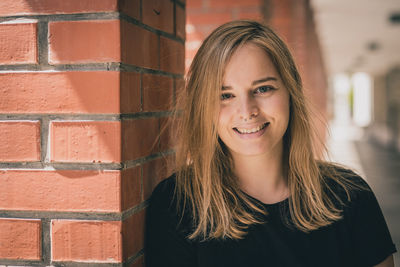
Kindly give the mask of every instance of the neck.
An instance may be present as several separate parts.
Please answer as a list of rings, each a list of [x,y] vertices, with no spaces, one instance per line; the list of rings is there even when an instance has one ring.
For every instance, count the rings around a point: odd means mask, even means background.
[[[267,204],[279,202],[287,198],[289,194],[288,192],[287,183],[283,168],[282,145],[279,146],[270,153],[255,156],[241,155],[233,152],[232,155],[235,167],[235,175],[238,177],[240,186],[243,191],[249,195]]]

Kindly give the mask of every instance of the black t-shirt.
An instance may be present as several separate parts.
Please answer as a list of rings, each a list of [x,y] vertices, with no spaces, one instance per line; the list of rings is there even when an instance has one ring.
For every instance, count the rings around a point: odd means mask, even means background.
[[[353,190],[351,196],[351,201],[346,203],[343,207],[343,218],[326,227],[306,233],[289,226],[283,218],[288,218],[288,200],[273,204],[257,203],[264,206],[268,212],[263,224],[250,226],[247,234],[242,240],[224,239],[217,239],[206,241],[190,241],[186,237],[190,230],[192,225],[191,217],[185,215],[177,228],[180,218],[177,214],[173,196],[175,184],[175,179],[174,175],[159,183],[153,192],[147,211],[145,245],[145,255],[146,267],[153,267],[157,266],[170,267],[188,266],[195,267],[233,267],[237,266],[244,267],[272,266],[277,267],[342,267],[373,266],[381,262],[396,251],[379,205],[372,191],[363,190]],[[346,201],[344,190],[335,183],[331,183],[331,188]],[[359,177],[353,177],[354,181],[367,186],[365,182]]]

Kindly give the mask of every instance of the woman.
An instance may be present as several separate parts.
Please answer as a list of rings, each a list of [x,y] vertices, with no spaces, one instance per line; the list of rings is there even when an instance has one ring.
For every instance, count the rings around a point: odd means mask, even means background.
[[[326,162],[317,161],[314,157],[309,119],[303,93],[301,80],[287,46],[269,28],[253,21],[242,20],[225,24],[216,29],[203,43],[194,59],[187,76],[186,87],[177,101],[177,112],[174,136],[179,136],[176,151],[176,173],[160,183],[153,192],[147,212],[146,239],[145,251],[147,267],[158,266],[325,266],[393,266],[392,254],[396,251],[377,201],[366,183],[353,172]]]

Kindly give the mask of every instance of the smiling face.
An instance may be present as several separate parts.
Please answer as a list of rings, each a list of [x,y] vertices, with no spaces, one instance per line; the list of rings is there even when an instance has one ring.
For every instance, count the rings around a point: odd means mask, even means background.
[[[218,121],[218,134],[220,138],[234,156],[237,154],[251,156],[267,154],[276,155],[281,155],[283,142],[283,137],[287,128],[289,120],[289,94],[282,81],[274,65],[266,52],[254,44],[248,43],[241,47],[233,54],[226,67],[223,82],[223,87],[221,88],[220,111]]]

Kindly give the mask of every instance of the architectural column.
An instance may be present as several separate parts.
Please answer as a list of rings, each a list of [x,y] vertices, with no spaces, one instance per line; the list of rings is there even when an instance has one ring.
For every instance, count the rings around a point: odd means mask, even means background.
[[[185,27],[185,0],[179,0],[86,0],[74,1],[52,0],[35,1],[27,0],[2,0],[0,4],[0,265],[46,265],[58,264],[77,266],[83,262],[85,266],[143,266],[144,219],[149,197],[154,187],[167,173],[166,160],[173,158],[173,151],[167,142],[167,134],[159,136],[161,126],[170,115],[169,104],[174,101],[175,90],[183,84]]]

